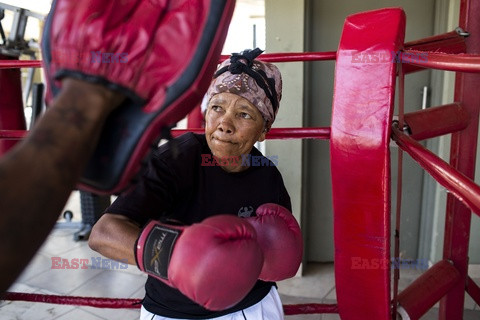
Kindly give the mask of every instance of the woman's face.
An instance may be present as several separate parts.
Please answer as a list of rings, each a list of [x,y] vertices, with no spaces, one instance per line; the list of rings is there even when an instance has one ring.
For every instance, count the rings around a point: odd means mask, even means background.
[[[263,141],[266,135],[265,126],[265,122],[261,114],[257,108],[247,100],[239,95],[225,92],[213,96],[209,102],[205,118],[205,131],[207,142],[214,156],[221,158],[228,157],[238,157],[249,154],[254,144],[258,141]],[[241,170],[228,170],[230,168],[224,168],[228,171],[239,171]]]

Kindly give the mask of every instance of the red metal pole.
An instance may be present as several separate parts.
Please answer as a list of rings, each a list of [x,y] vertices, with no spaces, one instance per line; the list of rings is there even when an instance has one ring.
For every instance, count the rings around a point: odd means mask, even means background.
[[[467,277],[466,292],[467,290],[467,292],[477,304],[480,304],[480,289],[478,285],[469,277]]]
[[[399,308],[399,312],[402,316],[402,319],[406,319],[417,320],[422,316],[452,288],[460,279],[459,274],[455,267],[446,260],[442,260],[430,268],[399,294],[398,298]],[[408,318],[404,316],[408,314]]]
[[[465,129],[468,125],[470,120],[469,116],[460,103],[455,103],[446,105],[434,107],[405,114],[404,117],[405,124],[408,125],[409,132],[411,137],[416,140],[421,140],[436,137]]]
[[[204,126],[204,119],[202,114],[201,107],[202,106],[198,105],[187,115],[187,127],[188,129],[197,128],[203,128]]]
[[[459,272],[461,281],[441,300],[439,314],[440,320],[463,319],[463,314],[465,290],[468,268],[468,253],[471,219],[471,211],[457,199],[449,194],[447,200],[443,258],[452,261]],[[456,73],[455,101],[460,101],[472,119],[467,129],[452,135],[450,158],[451,165],[470,178],[474,179],[478,128],[478,121],[480,105],[480,96],[477,91],[480,86],[480,74]],[[462,0],[460,6],[460,13],[459,26],[471,34],[466,40],[467,54],[480,54],[480,18],[480,0]]]
[[[27,68],[31,67],[34,68],[38,68],[42,67],[42,61],[40,60],[2,60],[6,58],[4,56],[0,56],[0,69],[10,69]]]
[[[28,133],[28,131],[26,130],[1,130],[0,128],[0,140],[4,139],[5,140],[20,140],[26,137]]]
[[[465,204],[480,216],[480,186],[476,184],[473,180],[457,170],[435,154],[427,149],[419,143],[402,132],[393,125],[392,132],[392,137],[401,148],[405,151],[416,161],[440,184],[446,188],[449,192]]]
[[[436,52],[449,53],[465,53],[466,50],[465,45],[465,38],[457,33],[456,31],[452,31],[444,34],[438,35],[417,40],[405,43],[403,48],[406,50],[415,50]],[[425,69],[423,67],[406,64],[403,70],[405,74],[418,71]]]
[[[402,54],[402,61],[411,65],[427,68],[450,71],[469,72],[480,72],[480,55],[463,54],[463,55],[432,52],[425,52],[413,50],[405,50]]]
[[[457,33],[456,31],[451,31],[451,32],[424,38],[404,43],[404,48],[407,50],[413,50],[430,51],[448,53],[464,53],[466,49],[465,42],[465,38]]]

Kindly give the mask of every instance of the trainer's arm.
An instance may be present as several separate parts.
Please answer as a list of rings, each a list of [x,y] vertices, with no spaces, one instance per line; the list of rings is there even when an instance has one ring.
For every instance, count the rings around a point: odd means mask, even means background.
[[[58,218],[94,148],[107,115],[123,100],[123,96],[100,86],[73,79],[65,79],[62,84],[63,89],[31,131],[27,138],[0,159],[0,294],[8,289],[30,260],[46,238]]]
[[[141,229],[139,226],[128,218],[124,216],[106,213],[100,218],[94,226],[90,235],[88,245],[89,243],[90,248],[108,258],[121,261],[127,260],[129,264],[136,265],[134,253],[134,247],[136,240],[139,236]]]

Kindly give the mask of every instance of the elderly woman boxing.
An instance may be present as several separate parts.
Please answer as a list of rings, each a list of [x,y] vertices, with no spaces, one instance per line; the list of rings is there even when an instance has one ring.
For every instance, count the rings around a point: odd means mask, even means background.
[[[253,145],[258,141],[263,141],[278,112],[282,89],[281,74],[276,66],[255,59],[262,51],[255,49],[236,54],[220,65],[205,96],[205,135],[187,133],[159,147],[154,153],[143,175],[135,186],[118,197],[94,227],[89,242],[92,248],[107,257],[135,264],[149,275],[145,287],[146,292],[141,311],[141,319],[283,319],[283,310],[274,282],[294,276],[301,262],[303,246],[300,229],[291,212],[290,198],[275,163],[263,156]]]

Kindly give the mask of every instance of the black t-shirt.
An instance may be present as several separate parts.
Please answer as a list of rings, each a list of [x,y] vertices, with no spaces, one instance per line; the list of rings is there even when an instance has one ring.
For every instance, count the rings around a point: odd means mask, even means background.
[[[264,157],[257,149],[253,148],[250,155],[242,160],[252,164],[248,169],[237,173],[228,173],[219,166],[207,166],[213,162],[204,159],[211,159],[212,154],[206,142],[205,136],[188,133],[160,147],[153,154],[143,177],[135,187],[117,198],[105,212],[124,215],[144,226],[151,219],[163,220],[173,219],[187,225],[201,221],[210,216],[222,214],[230,214],[246,217],[254,215],[257,208],[264,203],[278,203],[291,211],[291,203],[280,173],[273,162]],[[246,308],[258,302],[267,295],[274,283],[259,281],[242,301],[230,309],[218,312],[207,310],[189,299],[177,290],[152,277],[148,277],[145,288],[146,294],[142,305],[149,311],[165,317],[199,319],[216,317]]]

